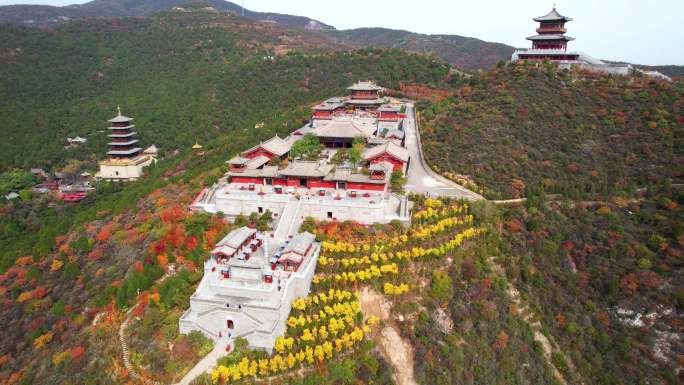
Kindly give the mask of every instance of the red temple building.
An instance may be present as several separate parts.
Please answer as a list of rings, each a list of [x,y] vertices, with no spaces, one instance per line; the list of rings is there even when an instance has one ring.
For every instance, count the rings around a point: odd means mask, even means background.
[[[325,189],[350,190],[385,191],[390,179],[393,166],[389,161],[377,166],[371,166],[371,175],[364,174],[348,168],[337,168],[330,164],[320,164],[316,161],[291,161],[285,168],[279,169],[275,166],[265,166],[260,169],[246,168],[242,171],[230,171],[226,174],[230,177],[231,183],[247,185],[250,190],[255,190],[263,186],[275,186],[276,193],[282,193],[284,188],[300,188],[316,190]]]
[[[374,116],[382,116],[382,120],[387,121],[398,121],[401,117],[398,109],[391,105],[386,104],[387,99],[383,97],[385,89],[372,81],[360,81],[347,88],[350,92],[350,96],[346,97],[335,97],[318,104],[313,107],[312,121],[324,122],[335,118],[341,116],[356,112],[368,112]]]
[[[580,53],[568,51],[567,48],[568,42],[575,39],[565,35],[567,31],[564,25],[574,19],[561,15],[554,6],[551,12],[544,16],[532,19],[540,24],[537,30],[537,34],[526,38],[532,42],[532,49],[518,50],[514,53],[513,60],[540,60],[563,61],[576,61],[580,58]]]
[[[396,122],[405,117],[401,113],[401,109],[398,105],[388,104],[384,104],[378,108],[378,120],[383,121],[389,121]]]
[[[331,120],[336,115],[342,114],[346,112],[346,108],[343,98],[331,98],[324,102],[317,105],[312,109],[314,110],[313,117],[314,119],[325,120]]]
[[[231,159],[227,162],[232,173],[243,173],[248,170],[262,170],[272,158],[286,159],[292,145],[276,135],[276,136],[245,151],[241,154]]]
[[[387,162],[393,166],[392,171],[399,170],[405,173],[408,168],[410,157],[408,150],[393,142],[389,141],[382,145],[369,148],[363,153],[363,158],[372,165],[380,163]]]
[[[249,149],[242,153],[245,158],[252,159],[259,157],[267,157],[269,160],[275,157],[285,158],[289,152],[291,145],[277,135],[265,142],[260,143],[260,144]]]
[[[376,111],[386,100],[383,98],[384,88],[377,85],[373,82],[369,81],[361,81],[347,88],[349,89],[351,94],[350,98],[346,102],[347,105],[352,107],[355,110]]]

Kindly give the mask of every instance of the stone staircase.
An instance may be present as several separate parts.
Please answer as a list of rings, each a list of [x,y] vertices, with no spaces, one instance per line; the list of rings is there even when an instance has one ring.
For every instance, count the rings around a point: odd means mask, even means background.
[[[132,378],[140,383],[147,385],[162,385],[162,383],[156,381],[150,380],[142,376],[137,372],[135,367],[131,364],[130,360],[130,356],[129,347],[125,337],[125,331],[127,328],[132,314],[132,310],[136,308],[134,306],[127,314],[124,322],[120,325],[119,332],[119,341],[121,346],[124,365],[129,374]]]
[[[302,201],[296,200],[290,200],[286,205],[282,213],[276,229],[274,233],[274,238],[279,241],[283,242],[287,240],[292,228],[293,224],[296,220],[298,211]]]

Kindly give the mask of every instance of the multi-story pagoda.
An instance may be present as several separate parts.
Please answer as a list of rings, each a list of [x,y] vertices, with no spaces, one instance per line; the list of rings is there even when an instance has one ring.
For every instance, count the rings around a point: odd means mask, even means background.
[[[109,150],[107,154],[108,155],[113,158],[120,159],[132,159],[138,156],[142,152],[142,148],[137,147],[139,140],[135,138],[137,134],[136,132],[132,131],[135,127],[132,123],[133,119],[122,115],[120,107],[118,109],[118,115],[108,121],[112,125],[109,127],[110,133],[108,136],[111,140],[108,144]]]
[[[122,115],[120,107],[118,110],[118,115],[108,121],[110,124],[109,130],[108,159],[100,162],[100,170],[96,175],[97,179],[129,181],[135,180],[141,177],[143,172],[143,168],[153,163],[156,159],[156,147],[153,146],[149,149],[144,151],[138,145],[139,141],[136,137],[137,133],[133,130],[136,126],[132,124],[133,118]]]
[[[576,52],[571,52],[567,50],[568,42],[575,39],[565,35],[567,31],[565,27],[566,23],[574,19],[561,15],[555,7],[546,15],[532,19],[540,24],[536,31],[537,35],[527,37],[527,40],[532,41],[532,49],[521,49],[516,51],[513,56],[513,60],[544,60],[573,62],[579,60],[580,54]]]
[[[567,31],[564,25],[574,19],[559,14],[555,6],[551,12],[544,16],[532,19],[539,23],[536,35],[526,38],[532,42],[532,49],[516,49],[512,56],[511,61],[528,60],[548,60],[557,63],[558,67],[565,70],[575,67],[590,71],[620,75],[630,75],[636,71],[648,76],[671,81],[672,79],[656,71],[652,72],[648,71],[635,70],[630,64],[610,63],[597,59],[583,52],[569,51],[567,45],[575,39],[565,35]]]

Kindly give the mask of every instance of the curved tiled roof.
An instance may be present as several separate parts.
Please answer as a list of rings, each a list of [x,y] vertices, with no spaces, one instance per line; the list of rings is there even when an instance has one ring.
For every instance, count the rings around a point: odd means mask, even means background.
[[[347,88],[348,90],[357,91],[384,91],[384,88],[379,86],[373,82],[371,81],[360,81]]]
[[[117,116],[109,120],[108,121],[108,122],[115,123],[122,123],[129,122],[133,120],[133,118],[127,117],[122,115],[120,110],[119,108],[118,114]]]
[[[569,41],[576,40],[573,38],[568,36],[556,34],[550,34],[546,35],[538,35],[527,37],[528,40],[562,40]]]
[[[314,161],[294,161],[289,163],[285,169],[279,171],[280,175],[288,176],[301,177],[323,177],[327,175],[332,170],[333,166],[331,165],[321,165]]]
[[[271,153],[278,156],[282,156],[290,151],[291,145],[283,139],[276,135],[272,138],[253,147],[243,152],[243,154],[249,153],[259,148],[262,148]]]
[[[318,127],[314,130],[314,134],[319,137],[353,138],[360,137],[369,138],[374,132],[376,127],[368,125],[358,124],[351,120],[333,120],[333,121],[325,125]]]
[[[137,147],[132,149],[124,150],[112,150],[107,152],[108,155],[134,155],[142,151],[142,148]]]
[[[547,15],[535,18],[533,20],[538,22],[551,21],[561,21],[568,22],[573,20],[574,19],[559,14],[555,7],[554,7],[551,12],[550,11]]]
[[[218,242],[216,246],[228,246],[235,249],[239,248],[249,237],[256,233],[257,230],[246,227],[242,227],[232,231],[228,234],[220,241]]]
[[[377,157],[383,154],[383,153],[387,153],[396,158],[404,162],[408,161],[410,156],[408,150],[390,141],[382,145],[370,148],[365,151],[363,155],[364,159],[369,160]]]
[[[236,165],[243,165],[250,161],[248,160],[250,159],[242,157],[238,155],[237,155],[226,162],[226,163]]]
[[[283,251],[282,254],[284,256],[289,253],[294,253],[300,256],[306,256],[307,252],[315,240],[315,235],[308,232],[302,232],[293,237]]]
[[[256,157],[251,159],[246,163],[246,167],[250,169],[258,169],[259,167],[263,166],[269,162],[269,158],[264,156],[258,156]]]

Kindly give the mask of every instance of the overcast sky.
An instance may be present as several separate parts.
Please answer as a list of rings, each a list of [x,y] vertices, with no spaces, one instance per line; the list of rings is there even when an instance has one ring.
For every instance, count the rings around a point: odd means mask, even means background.
[[[327,0],[245,0],[245,7],[257,11],[268,11],[307,16],[342,29],[365,27],[382,27],[407,30],[429,34],[453,34],[478,38],[489,41],[500,42],[519,47],[531,46],[524,38],[535,34],[535,24],[530,18],[546,14],[553,6],[553,0],[384,0],[380,1],[360,0],[331,1]],[[684,28],[679,24],[684,11],[684,0],[557,0],[559,13],[575,19],[568,26],[568,35],[578,39],[570,43],[570,47],[602,59],[627,61],[642,64],[675,64],[684,65]],[[0,0],[0,5],[23,3],[62,5],[85,2],[80,0]]]

